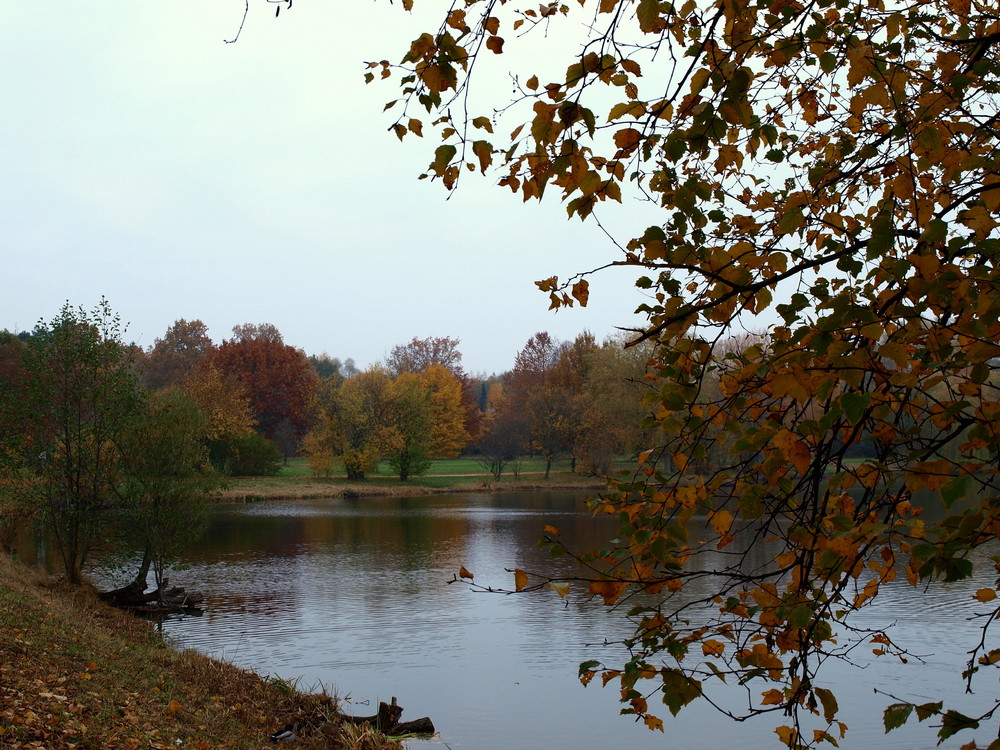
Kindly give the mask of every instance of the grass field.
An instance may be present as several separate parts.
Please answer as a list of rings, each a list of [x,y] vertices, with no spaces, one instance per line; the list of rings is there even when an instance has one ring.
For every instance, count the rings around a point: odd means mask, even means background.
[[[598,476],[572,472],[569,460],[554,462],[548,480],[544,477],[545,461],[531,456],[518,461],[516,474],[513,465],[507,467],[499,480],[494,480],[488,470],[472,457],[461,458],[434,461],[426,474],[412,477],[404,484],[393,472],[388,462],[382,462],[376,472],[370,473],[363,482],[348,482],[342,468],[329,477],[314,477],[304,459],[291,459],[276,477],[233,478],[217,496],[223,500],[250,500],[285,497],[300,498],[338,497],[346,494],[395,496],[450,491],[508,490],[578,488],[602,488],[605,482]]]
[[[462,457],[455,459],[443,459],[433,461],[428,471],[423,477],[464,476],[477,476],[490,477],[489,471],[475,457]],[[312,474],[304,458],[291,458],[278,475],[282,477],[311,477]],[[545,460],[537,457],[526,457],[518,461],[518,474],[545,472]],[[390,478],[395,476],[388,461],[382,461],[373,473],[369,475],[372,479],[382,477]],[[563,472],[570,472],[571,463],[568,459],[553,462],[552,473]],[[336,467],[333,477],[344,476],[343,467]],[[509,466],[503,473],[509,477],[513,475],[513,469]]]

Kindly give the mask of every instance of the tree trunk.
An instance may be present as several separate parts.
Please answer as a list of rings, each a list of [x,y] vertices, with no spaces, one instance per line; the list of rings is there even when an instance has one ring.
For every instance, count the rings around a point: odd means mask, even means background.
[[[148,545],[144,549],[142,561],[138,570],[130,585],[124,588],[136,587],[139,591],[143,591],[145,588],[149,571],[152,561],[152,554]]]

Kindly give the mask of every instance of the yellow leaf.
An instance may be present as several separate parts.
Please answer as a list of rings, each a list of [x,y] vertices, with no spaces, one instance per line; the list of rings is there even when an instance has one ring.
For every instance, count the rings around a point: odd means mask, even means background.
[[[975,595],[975,598],[981,602],[987,602],[997,598],[997,594],[995,590],[991,588],[983,588],[978,590]]]
[[[662,732],[664,731],[663,721],[654,716],[646,715],[644,718],[644,722],[649,730],[658,730]]]
[[[469,571],[463,566],[459,570],[459,575],[461,578],[474,579],[474,574]]]
[[[527,586],[527,575],[525,571],[520,569],[514,569],[515,583],[515,591],[521,591]]]
[[[710,520],[712,526],[718,535],[724,535],[729,532],[733,522],[733,515],[728,510],[722,509],[713,513]]]
[[[545,585],[550,589],[556,592],[560,598],[564,598],[568,593],[571,585],[567,582],[549,582]]]

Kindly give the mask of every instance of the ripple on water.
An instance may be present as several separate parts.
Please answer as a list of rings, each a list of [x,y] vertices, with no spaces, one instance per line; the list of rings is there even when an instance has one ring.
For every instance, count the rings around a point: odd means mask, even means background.
[[[622,659],[621,648],[600,644],[622,638],[631,631],[621,613],[588,602],[577,592],[562,600],[551,592],[511,597],[474,592],[460,583],[448,584],[461,565],[476,573],[476,583],[500,588],[514,584],[508,568],[572,570],[565,559],[552,559],[536,546],[543,524],[556,524],[567,538],[591,542],[610,529],[588,515],[579,496],[450,495],[416,499],[379,499],[344,502],[262,503],[223,509],[213,519],[209,537],[194,551],[192,565],[174,576],[207,596],[205,616],[165,622],[165,631],[179,643],[256,670],[350,694],[362,702],[397,695],[411,717],[430,715],[443,733],[431,746],[485,750],[536,747],[561,750],[617,745],[643,750],[690,746],[731,747],[735,730],[742,750],[774,747],[773,722],[728,723],[708,709],[687,710],[668,723],[669,737],[651,733],[619,715],[614,686],[582,688],[576,680],[576,664],[591,658]],[[892,700],[874,689],[916,700],[936,698],[942,689],[956,699],[963,696],[952,672],[975,636],[973,591],[984,583],[973,581],[960,594],[955,587],[916,590],[900,582],[884,587],[880,605],[860,613],[858,623],[874,627],[891,622],[890,636],[924,657],[904,663],[889,657],[876,658],[867,647],[854,653],[861,670],[830,661],[822,675],[836,693],[851,729],[844,746],[884,750],[932,745],[926,725],[884,735],[879,711]],[[743,689],[733,688],[727,699],[737,706],[747,701]]]

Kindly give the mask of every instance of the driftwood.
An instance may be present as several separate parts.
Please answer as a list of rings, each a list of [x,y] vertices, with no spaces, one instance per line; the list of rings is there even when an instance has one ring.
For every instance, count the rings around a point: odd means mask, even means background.
[[[116,607],[138,611],[179,612],[191,612],[200,611],[200,606],[205,598],[198,594],[189,594],[181,587],[165,588],[168,582],[165,578],[161,586],[146,593],[144,583],[133,583],[121,588],[100,594],[103,600]]]
[[[358,717],[338,714],[337,719],[344,723],[359,724],[368,724],[382,733],[387,735],[432,734],[436,731],[430,718],[424,717],[413,721],[399,722],[404,707],[398,706],[396,697],[392,697],[391,704],[380,702],[378,713],[373,716]]]

